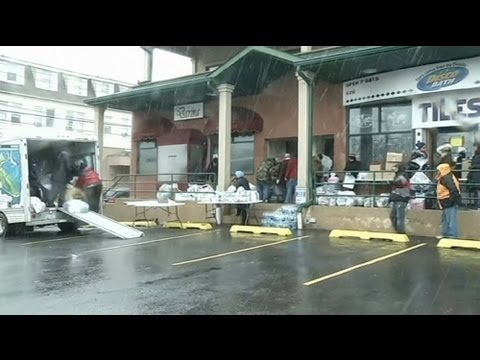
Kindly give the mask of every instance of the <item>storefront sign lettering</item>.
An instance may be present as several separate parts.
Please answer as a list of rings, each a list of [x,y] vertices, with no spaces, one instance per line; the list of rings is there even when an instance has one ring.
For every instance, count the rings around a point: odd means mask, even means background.
[[[418,129],[425,128],[457,126],[468,127],[475,125],[480,121],[480,92],[478,91],[449,92],[444,94],[431,95],[427,97],[422,97],[412,100],[412,123],[413,127]]]
[[[203,118],[203,103],[196,103],[194,104],[182,105],[174,107],[174,119],[175,121],[180,120],[186,120],[190,119]]]
[[[458,114],[461,117],[474,118],[480,116],[480,96],[475,98],[467,99],[460,99],[456,100],[456,111],[452,114],[446,111],[446,107],[445,98],[441,98],[438,103],[432,102],[421,103],[417,106],[422,112],[422,123],[430,121],[436,122],[437,121],[443,121],[454,120],[454,115]]]

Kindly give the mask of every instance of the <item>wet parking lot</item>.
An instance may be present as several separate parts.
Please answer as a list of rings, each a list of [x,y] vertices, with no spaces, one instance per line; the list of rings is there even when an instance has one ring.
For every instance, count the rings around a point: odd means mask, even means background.
[[[291,237],[240,235],[230,234],[228,226],[209,231],[165,229],[161,228],[145,230],[145,237],[131,240],[116,239],[98,230],[89,230],[75,236],[62,236],[53,228],[34,232],[23,238],[4,240],[0,246],[0,314],[258,314],[480,314],[480,252],[436,248],[437,239],[415,238],[408,244],[354,239],[329,239],[328,232],[314,231],[297,232]]]

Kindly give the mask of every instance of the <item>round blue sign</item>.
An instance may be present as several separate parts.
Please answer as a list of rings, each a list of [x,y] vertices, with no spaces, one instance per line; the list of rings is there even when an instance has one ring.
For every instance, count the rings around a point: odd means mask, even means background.
[[[433,91],[437,90],[454,85],[462,81],[468,76],[469,72],[467,68],[458,66],[456,67],[452,67],[441,69],[425,75],[418,81],[417,86],[418,89],[424,91]]]

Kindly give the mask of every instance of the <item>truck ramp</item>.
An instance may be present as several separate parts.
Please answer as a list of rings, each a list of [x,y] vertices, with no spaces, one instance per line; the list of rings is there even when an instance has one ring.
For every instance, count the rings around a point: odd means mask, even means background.
[[[76,219],[96,227],[100,229],[113,235],[123,239],[127,239],[136,238],[144,236],[143,232],[131,227],[122,224],[102,215],[92,211],[89,211],[85,213],[74,213],[70,212],[63,208],[59,208],[58,210]]]

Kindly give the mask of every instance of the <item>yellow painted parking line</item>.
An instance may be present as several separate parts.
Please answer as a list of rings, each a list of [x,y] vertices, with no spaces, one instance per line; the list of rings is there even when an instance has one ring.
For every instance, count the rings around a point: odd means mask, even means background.
[[[189,260],[184,261],[172,264],[173,266],[182,265],[208,260],[212,259],[231,255],[249,251],[266,247],[271,246],[272,246],[305,238],[309,238],[311,236],[309,235],[305,236],[297,237],[293,238],[279,241],[272,243],[256,246],[242,249],[218,254],[200,258]]]
[[[201,235],[205,235],[205,232],[201,231],[203,232],[190,233],[192,234],[179,235],[165,238],[147,241],[129,244],[111,247],[103,248],[98,249],[88,250],[80,254],[81,255],[88,253],[98,252],[105,251],[113,250],[117,249],[144,245],[159,242],[165,241],[182,238],[189,237],[197,236]],[[212,233],[217,233],[223,230],[216,230]]]
[[[427,245],[425,242],[420,244],[412,247],[384,256],[365,262],[343,270],[312,280],[304,283],[303,285],[310,286],[337,276],[344,274],[363,267],[373,264],[404,253],[408,252]]]
[[[20,244],[23,245],[28,245],[39,244],[44,243],[61,241],[80,238],[87,237],[87,235],[78,235],[80,236],[69,237],[54,239],[39,241],[24,243]]]

